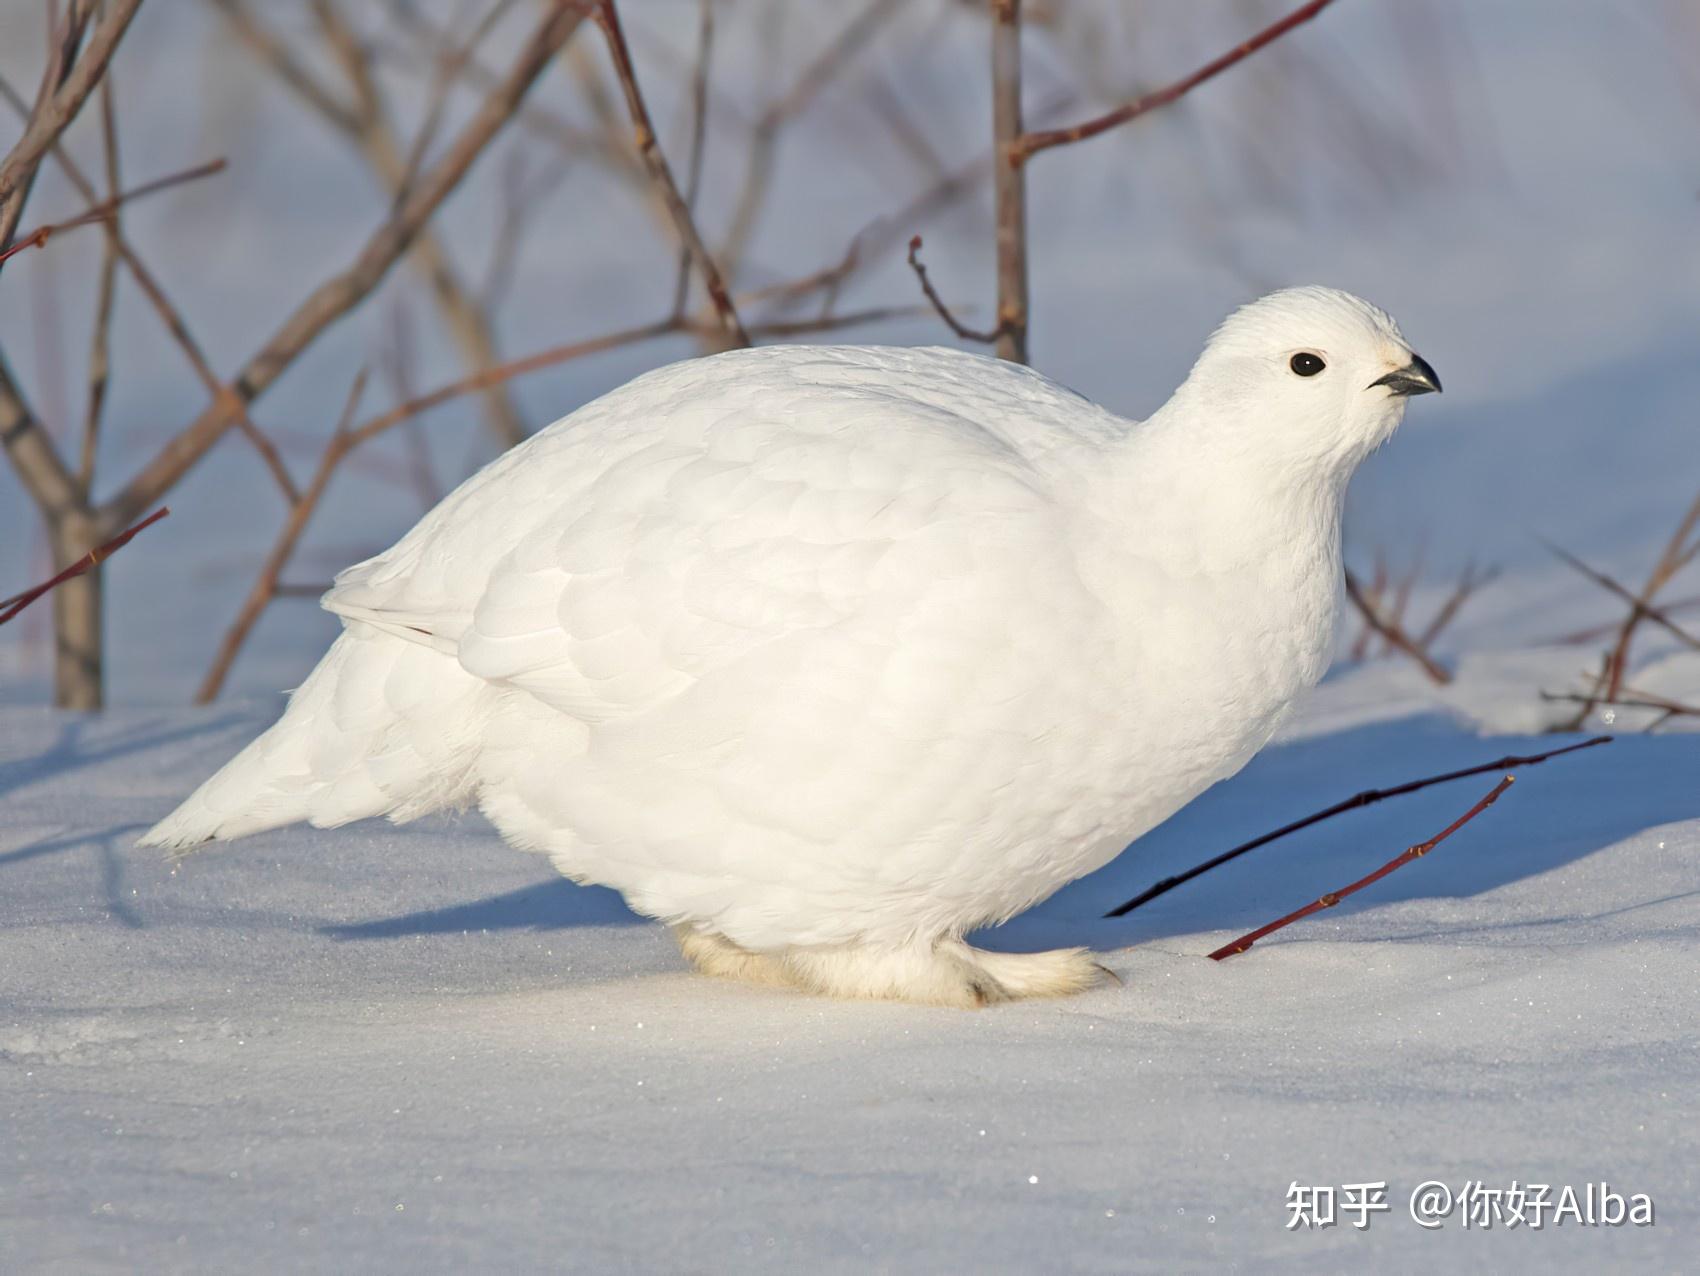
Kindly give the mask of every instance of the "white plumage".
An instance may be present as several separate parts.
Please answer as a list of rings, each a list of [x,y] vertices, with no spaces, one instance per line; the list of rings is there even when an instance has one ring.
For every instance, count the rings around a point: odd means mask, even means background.
[[[1296,288],[1245,307],[1218,329],[1183,387],[1145,423],[1119,418],[1025,368],[949,350],[845,347],[749,349],[662,367],[579,409],[469,478],[388,552],[343,572],[323,601],[346,627],[279,720],[143,839],[177,849],[304,819],[321,827],[384,813],[399,822],[447,806],[476,804],[513,845],[545,853],[571,879],[616,887],[636,910],[675,924],[686,952],[704,970],[837,993],[963,1004],[1082,988],[1101,973],[1086,953],[985,954],[960,943],[966,929],[1010,916],[1092,869],[1250,758],[1327,664],[1338,593],[1340,507],[1349,474],[1398,425],[1406,394],[1439,387],[1384,314],[1344,292]]]

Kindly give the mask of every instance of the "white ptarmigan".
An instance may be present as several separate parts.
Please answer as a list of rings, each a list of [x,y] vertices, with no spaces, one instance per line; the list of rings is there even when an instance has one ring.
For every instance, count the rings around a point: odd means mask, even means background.
[[[1104,973],[1084,949],[1013,955],[969,948],[964,932],[1013,915],[1088,872],[1250,759],[1327,665],[1339,595],[1341,505],[1349,476],[1399,425],[1408,395],[1441,388],[1386,314],[1345,292],[1312,287],[1275,292],[1227,318],[1172,398],[1144,423],[1118,417],[1024,367],[941,348],[783,347],[742,350],[660,368],[578,409],[463,482],[389,551],[343,572],[323,601],[345,629],[274,724],[145,836],[144,843],[180,849],[302,820],[321,827],[476,804],[512,845],[545,853],[568,878],[617,888],[635,910],[673,924],[687,957],[703,971],[841,995],[964,1005],[1081,990]]]

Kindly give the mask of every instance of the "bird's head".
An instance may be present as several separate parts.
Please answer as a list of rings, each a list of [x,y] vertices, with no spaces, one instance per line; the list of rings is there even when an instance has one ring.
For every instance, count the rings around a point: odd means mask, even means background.
[[[1440,391],[1440,380],[1428,363],[1411,349],[1391,316],[1350,293],[1324,287],[1298,287],[1272,293],[1235,311],[1213,334],[1178,396],[1211,428],[1225,432],[1225,443],[1261,463],[1347,474],[1396,430],[1410,395]]]

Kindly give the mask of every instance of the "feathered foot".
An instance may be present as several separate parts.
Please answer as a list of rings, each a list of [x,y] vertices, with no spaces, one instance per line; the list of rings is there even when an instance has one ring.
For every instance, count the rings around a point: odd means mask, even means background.
[[[748,951],[719,936],[681,925],[674,930],[685,956],[703,973],[768,985],[789,986],[822,995],[853,999],[877,999],[968,1008],[1025,998],[1070,995],[1118,978],[1083,948],[1025,954],[976,950],[957,938],[894,949],[862,945],[824,948],[794,948],[771,954]]]

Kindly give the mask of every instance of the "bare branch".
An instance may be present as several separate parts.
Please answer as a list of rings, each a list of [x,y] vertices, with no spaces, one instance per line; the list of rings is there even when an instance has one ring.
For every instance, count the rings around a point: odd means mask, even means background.
[[[1473,595],[1499,577],[1499,570],[1495,566],[1478,571],[1474,562],[1467,562],[1453,590],[1428,624],[1417,637],[1417,644],[1428,650],[1449,626]]]
[[[997,341],[1002,334],[1001,326],[983,331],[969,328],[958,321],[937,293],[930,281],[927,272],[918,255],[923,243],[921,235],[911,237],[907,259],[908,263],[914,271],[924,294],[935,311],[959,338],[989,344]]]
[[[1554,645],[1574,645],[1597,640],[1606,637],[1619,629],[1622,622],[1614,621],[1564,633],[1549,640]],[[1700,607],[1700,595],[1690,595],[1664,604],[1662,610],[1668,615]]]
[[[1382,789],[1367,790],[1231,849],[1180,874],[1160,880],[1140,894],[1104,914],[1106,918],[1120,917],[1207,872],[1274,841],[1343,813],[1440,784],[1491,772],[1540,764],[1550,759],[1612,742],[1612,736],[1599,736],[1584,741],[1533,755],[1510,755],[1479,765],[1419,779]]]
[[[1355,575],[1348,569],[1344,572],[1346,593],[1365,621],[1393,647],[1416,661],[1432,681],[1443,685],[1452,682],[1452,674],[1435,660],[1422,645],[1395,622],[1383,616],[1365,594]]]
[[[0,163],[0,211],[8,208],[17,192],[32,179],[46,153],[77,114],[100,80],[139,7],[142,0],[109,0],[87,43],[50,97],[45,97],[31,116],[23,135]]]
[[[100,105],[107,198],[115,204],[108,223],[100,271],[88,362],[89,384],[77,478],[83,502],[90,500],[99,438],[110,377],[110,332],[115,303],[119,256],[119,223],[116,203],[121,189],[120,163],[112,75],[102,80]]]
[[[1246,934],[1209,954],[1212,960],[1219,961],[1245,952],[1260,939],[1312,914],[1335,906],[1345,898],[1370,885],[1416,859],[1425,855],[1492,805],[1514,783],[1515,777],[1507,774],[1482,798],[1473,805],[1461,816],[1428,840],[1411,847],[1373,872],[1336,891],[1325,894],[1310,904]]]
[[[195,703],[206,704],[216,698],[240,649],[276,591],[278,577],[292,555],[337,466],[348,449],[348,425],[359,405],[367,375],[363,369],[353,381],[342,415],[308,486],[294,505],[237,614],[195,696]]]
[[[129,244],[114,217],[115,209],[127,200],[222,171],[227,163],[220,159],[139,187],[117,200],[89,209],[75,224],[98,220],[106,224],[109,245],[116,251],[214,401],[227,401],[237,415],[236,426],[254,447],[287,501],[293,504],[299,493],[276,447],[252,419],[243,400],[216,375],[182,316],[144,262]],[[65,174],[86,200],[96,200],[95,188],[72,159],[67,148],[56,144],[52,153]],[[10,87],[0,80],[0,93],[17,105],[17,97]]]
[[[235,380],[235,391],[246,402],[260,395],[333,322],[348,312],[376,286],[514,112],[530,87],[582,21],[585,13],[576,5],[556,0],[519,52],[511,68],[440,159],[417,182],[348,268],[324,282],[295,310],[262,349],[253,355]],[[214,402],[152,459],[100,510],[105,523],[118,523],[165,492],[212,447],[237,418],[229,402]]]
[[[776,144],[782,125],[802,115],[826,87],[852,63],[882,26],[899,10],[901,0],[874,0],[829,41],[786,91],[764,110],[753,126],[745,178],[722,248],[722,256],[730,272],[742,265],[760,213],[771,189]]]
[[[713,10],[711,0],[699,0],[699,26],[697,54],[691,81],[691,135],[684,200],[686,208],[694,216],[700,188],[705,151],[710,63],[713,43]],[[681,247],[672,312],[681,315],[685,310],[688,299],[691,255],[688,247]]]
[[[459,50],[447,49],[437,58],[427,122],[410,154],[404,155],[372,70],[367,50],[340,10],[329,0],[313,0],[314,15],[355,97],[355,106],[345,107],[300,64],[284,43],[240,0],[214,0],[229,18],[235,32],[302,100],[358,148],[392,200],[401,200],[412,180],[423,145],[436,128],[447,93],[473,53],[472,45]],[[490,366],[499,360],[488,315],[468,293],[438,236],[429,225],[420,228],[408,256],[430,285],[442,319],[472,369]],[[489,428],[502,448],[521,442],[526,433],[520,413],[503,388],[493,387],[483,398]],[[479,25],[481,34],[506,6],[498,3]],[[447,32],[439,34],[439,43],[449,44]]]
[[[1298,26],[1311,20],[1334,0],[1312,0],[1191,74],[1164,87],[1141,96],[1107,113],[1072,126],[1024,134],[1011,152],[1012,161],[1019,164],[1042,150],[1091,138],[1175,101],[1206,81],[1226,70]]]
[[[217,697],[236,657],[263,610],[279,592],[278,577],[294,551],[335,470],[361,446],[381,434],[451,400],[479,390],[494,382],[615,348],[679,332],[698,331],[696,323],[676,314],[655,322],[556,347],[474,373],[381,412],[356,427],[350,425],[347,411],[321,458],[320,467],[294,507],[198,691],[197,703],[205,703]],[[778,336],[820,331],[889,317],[903,310],[874,310],[839,317],[770,325],[757,331]]]
[[[49,524],[56,523],[67,515],[86,508],[78,482],[65,465],[48,432],[27,404],[0,350],[0,441],[22,484]]]
[[[122,205],[154,193],[222,172],[227,166],[227,161],[221,158],[152,181],[98,203],[72,218],[41,226],[17,239],[11,246],[0,252],[0,263],[26,249],[45,245],[51,237],[62,232],[91,224],[111,222],[116,212]],[[92,197],[92,187],[80,184]],[[8,97],[16,103],[15,95],[7,93]]]
[[[660,147],[638,83],[613,0],[598,0],[594,18],[603,31],[617,75],[624,92],[635,135],[635,145],[671,217],[683,247],[694,257],[715,312],[734,345],[747,346],[750,342],[719,269],[704,244],[690,210],[679,191]]]
[[[1661,716],[1647,727],[1649,731],[1674,716],[1700,716],[1700,706],[1689,705],[1655,693],[1637,690],[1626,685],[1618,694],[1608,699],[1600,697],[1598,693],[1586,694],[1541,692],[1541,700],[1548,702],[1577,704],[1583,706],[1584,716],[1600,707],[1622,707],[1661,711]]]
[[[1691,544],[1688,540],[1700,523],[1700,496],[1697,496],[1680,521],[1633,603],[1629,614],[1618,629],[1616,640],[1604,660],[1592,692],[1596,699],[1613,699],[1621,691],[1629,663],[1631,646],[1638,627],[1647,614],[1644,609],[1667,583],[1700,553],[1700,539]],[[1592,703],[1583,702],[1572,724],[1580,725],[1592,710]]]
[[[993,0],[992,55],[992,84],[994,139],[993,181],[997,262],[997,308],[996,352],[1000,358],[1020,363],[1027,363],[1029,304],[1024,153],[1021,148],[1027,137],[1023,128],[1021,94],[1021,0]]]
[[[31,604],[63,583],[88,571],[125,545],[140,532],[169,514],[169,507],[162,507],[136,525],[88,552],[80,559],[45,582],[21,593],[0,601],[0,625],[7,624]]]
[[[1673,622],[1664,611],[1633,592],[1605,573],[1599,571],[1560,546],[1541,538],[1544,546],[1562,561],[1587,578],[1631,605],[1631,617],[1646,619],[1661,627],[1690,649],[1700,650],[1700,640]]]
[[[255,19],[241,0],[210,0],[228,17],[235,33],[293,91],[341,131],[351,136],[357,134],[360,126],[354,109],[345,105],[330,91],[320,84],[290,50],[287,44]]]

